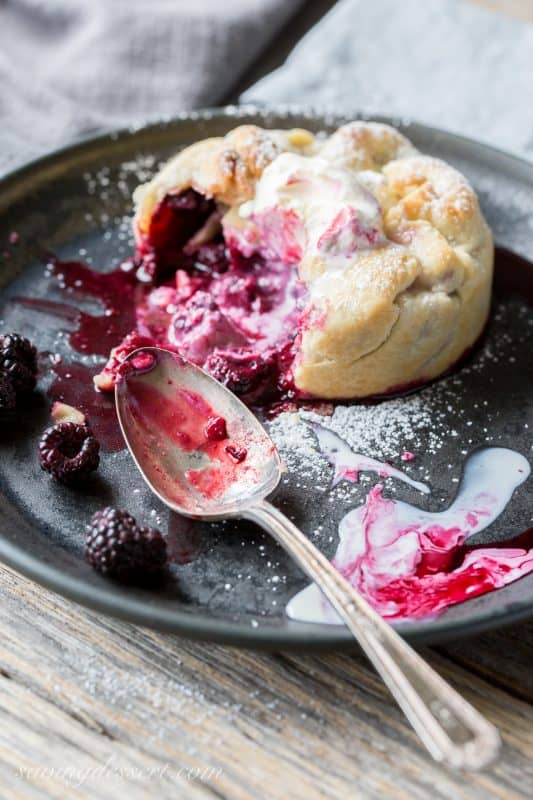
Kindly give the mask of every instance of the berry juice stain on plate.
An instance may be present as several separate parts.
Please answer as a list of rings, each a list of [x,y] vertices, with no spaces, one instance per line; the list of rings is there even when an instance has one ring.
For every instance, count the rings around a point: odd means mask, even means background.
[[[340,522],[339,543],[333,562],[341,574],[387,619],[398,621],[434,616],[452,605],[499,588],[533,571],[533,536],[522,536],[521,540],[488,545],[468,546],[468,539],[486,528],[500,516],[514,493],[530,474],[530,465],[523,455],[507,448],[491,447],[473,451],[465,462],[462,480],[455,499],[447,509],[436,513],[424,511],[402,501],[383,497],[383,487],[379,483],[368,494],[364,504],[348,512]],[[353,480],[353,475],[345,469],[377,470],[372,459],[368,465],[335,434],[318,426],[314,426],[322,452],[335,467],[335,479]],[[339,618],[318,589],[312,584],[294,597],[287,606],[288,617],[304,621],[340,624]],[[406,476],[394,470],[380,474],[405,480]],[[425,492],[428,488],[422,485],[417,488]]]
[[[125,446],[116,415],[114,402],[112,396],[95,391],[93,380],[95,375],[98,371],[98,367],[86,365],[80,362],[61,362],[51,364],[51,371],[56,375],[48,390],[48,394],[53,401],[63,403],[80,410],[89,421],[92,428],[104,452],[113,453],[123,450]]]
[[[48,314],[63,320],[71,326],[68,338],[70,346],[78,353],[83,354],[108,356],[111,349],[135,327],[135,303],[140,300],[140,287],[136,279],[131,262],[126,261],[117,269],[110,272],[99,272],[80,262],[72,261],[63,261],[53,258],[47,266],[48,274],[56,279],[60,288],[74,300],[81,298],[96,299],[102,304],[103,313],[94,315],[81,310],[76,304],[29,297],[15,297],[13,301],[31,310]]]

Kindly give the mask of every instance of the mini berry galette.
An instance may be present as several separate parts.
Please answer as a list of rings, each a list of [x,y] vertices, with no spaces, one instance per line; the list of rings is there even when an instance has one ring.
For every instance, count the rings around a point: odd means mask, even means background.
[[[249,125],[238,127],[222,138],[202,140],[179,153],[149,182],[135,191],[138,275],[151,287],[138,307],[136,335],[172,348],[219,379],[248,402],[291,397],[333,399],[361,398],[389,393],[433,379],[455,364],[480,336],[489,312],[493,263],[493,238],[480,210],[477,197],[465,178],[445,162],[421,154],[394,128],[379,123],[353,122],[322,139],[304,130],[272,131]],[[96,382],[101,389],[112,383],[113,360]],[[130,349],[127,344],[113,353],[115,362]]]

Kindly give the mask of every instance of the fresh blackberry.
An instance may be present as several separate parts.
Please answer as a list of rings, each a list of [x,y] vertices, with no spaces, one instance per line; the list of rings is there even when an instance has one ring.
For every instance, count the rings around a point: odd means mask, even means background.
[[[81,479],[86,477],[99,466],[99,453],[100,445],[90,429],[86,425],[82,425],[72,422],[64,422],[49,427],[43,434],[39,443],[39,462],[42,469],[48,472],[57,480],[66,484],[76,483]]]
[[[153,582],[156,577],[160,575],[167,562],[167,550],[165,540],[159,530],[139,527],[134,518],[126,511],[108,507],[95,513],[86,529],[85,548],[84,552],[86,560],[98,572],[126,583],[148,584]]]
[[[0,414],[14,410],[16,406],[16,394],[12,382],[9,377],[4,374],[0,373]]]
[[[31,342],[17,333],[0,336],[0,373],[9,378],[17,395],[29,393],[35,388],[37,376],[37,351]]]

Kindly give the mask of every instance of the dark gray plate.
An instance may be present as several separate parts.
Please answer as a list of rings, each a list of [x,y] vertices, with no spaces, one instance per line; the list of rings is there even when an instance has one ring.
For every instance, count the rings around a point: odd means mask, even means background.
[[[155,521],[166,530],[170,515],[145,488],[126,452],[104,457],[98,478],[79,491],[58,486],[38,469],[35,443],[49,416],[44,393],[29,412],[1,430],[0,558],[21,572],[77,602],[136,623],[199,638],[257,647],[314,649],[353,645],[344,628],[289,622],[283,614],[284,604],[307,581],[280,549],[258,531],[246,525],[185,528],[174,518],[171,535],[176,547],[195,552],[191,563],[172,566],[172,577],[160,592],[124,588],[99,577],[82,561],[83,527],[92,512],[107,503],[125,506],[146,523]],[[321,131],[335,127],[348,118],[311,112],[233,109],[188,113],[170,122],[93,139],[34,162],[5,178],[0,185],[0,317],[3,330],[15,329],[33,338],[42,350],[55,350],[72,359],[56,318],[30,312],[9,301],[14,295],[60,297],[45,273],[40,253],[48,250],[63,258],[82,258],[105,270],[130,252],[129,231],[123,217],[131,212],[130,193],[136,184],[139,158],[154,156],[160,161],[182,146],[203,137],[222,134],[239,122],[253,122],[270,127],[302,126]],[[457,436],[442,436],[437,453],[422,453],[417,467],[429,474],[434,494],[424,501],[403,484],[397,495],[435,510],[452,499],[464,458],[461,451],[491,442],[516,448],[528,456],[533,446],[533,363],[530,352],[532,314],[520,299],[508,299],[490,323],[487,342],[469,365],[429,394],[432,411],[442,431],[455,429]],[[533,166],[487,146],[423,126],[393,120],[423,151],[444,157],[467,174],[480,194],[482,205],[499,243],[530,257],[533,253]],[[438,619],[401,626],[402,633],[415,642],[437,642],[526,617],[533,612],[533,578],[533,574],[506,588],[452,608]],[[335,551],[338,519],[365,496],[369,484],[354,487],[350,500],[325,501],[307,480],[303,464],[281,488],[277,501],[307,532],[322,528],[314,539],[329,556]],[[531,480],[522,486],[502,516],[478,540],[487,541],[514,536],[530,525]],[[9,244],[9,233],[19,233],[19,244]],[[328,467],[324,465],[321,481],[328,483]],[[430,438],[432,425],[420,432]]]

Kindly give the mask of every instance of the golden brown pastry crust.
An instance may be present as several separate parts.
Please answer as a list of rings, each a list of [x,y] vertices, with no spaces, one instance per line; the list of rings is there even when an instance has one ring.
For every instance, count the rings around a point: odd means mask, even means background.
[[[356,122],[343,126],[322,142],[305,131],[266,131],[251,125],[238,127],[223,138],[211,139],[192,145],[170,161],[150,183],[136,190],[136,230],[142,234],[148,230],[151,214],[164,196],[191,187],[231,208],[254,197],[255,186],[267,166],[284,150],[320,157],[353,171],[381,204],[384,239],[378,246],[358,251],[342,270],[328,271],[328,264],[315,254],[305,253],[299,269],[314,310],[310,317],[320,322],[301,331],[300,348],[295,364],[295,382],[298,390],[322,398],[358,398],[382,393],[436,377],[452,366],[478,340],[489,313],[493,264],[493,241],[473,190],[464,177],[445,162],[419,154],[410,142],[395,129],[378,123]]]
[[[144,233],[148,231],[151,217],[157,206],[166,195],[179,193],[187,188],[191,188],[227,206],[235,206],[253,197],[256,182],[269,164],[283,151],[307,153],[314,147],[315,138],[308,132],[295,129],[288,131],[268,131],[253,125],[242,125],[229,132],[226,136],[206,139],[187,147],[170,160],[151,181],[137,188],[134,194],[136,209],[135,223],[137,232]]]

